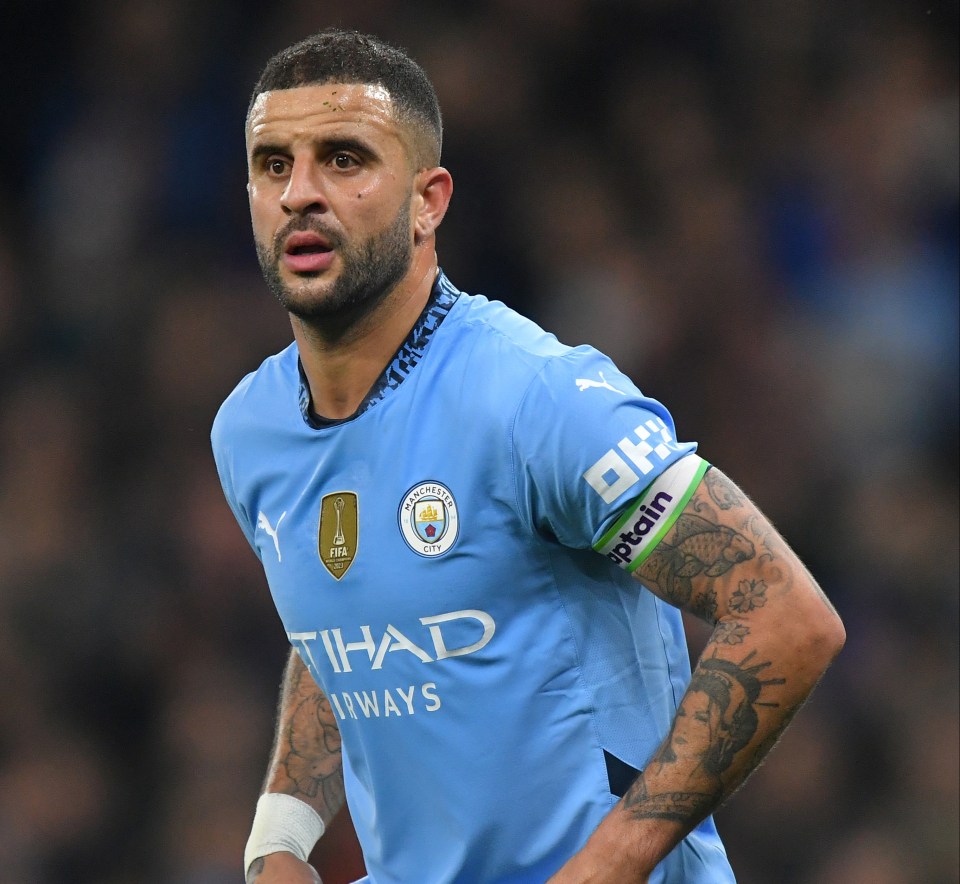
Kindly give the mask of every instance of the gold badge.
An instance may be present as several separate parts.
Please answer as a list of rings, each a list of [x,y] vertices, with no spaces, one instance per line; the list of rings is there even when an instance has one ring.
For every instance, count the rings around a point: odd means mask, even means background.
[[[356,555],[358,540],[358,496],[352,492],[342,491],[325,495],[321,502],[318,545],[318,551],[321,561],[332,576],[338,580],[342,578],[353,562]]]

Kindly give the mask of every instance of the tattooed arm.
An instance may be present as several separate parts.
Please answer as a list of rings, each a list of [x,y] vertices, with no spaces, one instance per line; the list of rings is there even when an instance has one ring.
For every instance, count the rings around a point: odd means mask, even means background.
[[[291,651],[286,668],[280,698],[276,735],[263,791],[288,794],[310,805],[328,826],[344,802],[344,793],[340,736],[334,715],[328,701],[311,676],[295,651]],[[252,862],[247,875],[247,884],[319,884],[320,879],[312,867],[286,852],[276,852]]]
[[[551,884],[646,882],[652,869],[689,831],[733,793],[769,751],[844,643],[845,634],[838,616],[809,573],[762,514],[719,470],[710,469],[679,518],[635,576],[664,600],[706,619],[714,628],[678,709],[670,731],[644,770],[579,853],[551,879]]]

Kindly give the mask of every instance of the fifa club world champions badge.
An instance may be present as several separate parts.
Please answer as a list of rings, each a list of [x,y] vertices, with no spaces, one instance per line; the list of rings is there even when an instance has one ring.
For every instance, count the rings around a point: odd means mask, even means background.
[[[358,541],[358,498],[355,492],[340,491],[325,495],[321,502],[318,536],[318,553],[323,564],[330,574],[338,580],[342,578],[352,564],[356,556]]]

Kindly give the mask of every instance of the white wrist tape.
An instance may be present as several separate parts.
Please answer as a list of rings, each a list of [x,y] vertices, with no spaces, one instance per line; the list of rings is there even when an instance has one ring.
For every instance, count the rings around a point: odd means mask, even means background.
[[[251,864],[256,858],[280,851],[288,851],[306,862],[314,846],[324,832],[325,826],[321,817],[311,806],[292,796],[280,793],[264,793],[258,799],[254,820],[244,853],[244,874],[248,871]]]

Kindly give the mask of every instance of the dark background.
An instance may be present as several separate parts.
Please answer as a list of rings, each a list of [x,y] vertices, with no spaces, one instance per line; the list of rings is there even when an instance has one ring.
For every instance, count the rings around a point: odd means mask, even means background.
[[[680,432],[752,495],[796,547],[841,611],[850,633],[847,648],[768,762],[717,818],[742,884],[937,884],[958,881],[958,561],[957,538],[958,108],[957,3],[886,0],[493,0],[466,2],[355,0],[347,4],[210,0],[14,1],[0,5],[0,691],[0,877],[11,884],[238,883],[241,857],[268,750],[285,640],[258,566],[222,500],[207,442],[214,411],[238,378],[291,338],[287,322],[259,279],[246,213],[243,121],[249,90],[265,59],[284,45],[330,23],[360,27],[406,46],[433,76],[446,115],[445,163],[455,176],[455,200],[438,238],[441,263],[455,283],[525,310],[567,342],[597,344],[672,412]],[[328,884],[344,881],[345,862],[320,858]],[[694,653],[704,633],[690,626]]]

